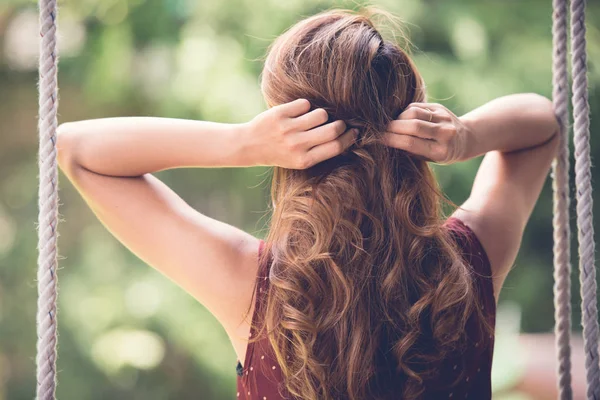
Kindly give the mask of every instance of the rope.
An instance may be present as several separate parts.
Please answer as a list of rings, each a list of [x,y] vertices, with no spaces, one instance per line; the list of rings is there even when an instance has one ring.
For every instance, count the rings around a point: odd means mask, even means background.
[[[598,355],[599,334],[597,306],[597,290],[595,264],[592,205],[591,161],[590,156],[590,128],[588,94],[585,13],[586,0],[573,0],[571,4],[571,39],[573,86],[573,93],[572,97],[574,117],[575,171],[575,178],[577,190],[577,215],[579,250],[579,262],[582,304],[582,319],[584,346],[586,358],[587,399],[600,400],[600,367]]]
[[[554,215],[553,219],[554,255],[554,297],[555,319],[555,333],[558,364],[558,377],[559,399],[564,400],[572,400],[573,396],[571,386],[571,349],[570,345],[571,323],[571,282],[569,208],[569,137],[568,124],[569,120],[568,109],[567,36],[567,0],[553,0],[553,12],[553,96],[554,110],[560,125],[559,147],[557,155],[552,166]]]
[[[39,99],[39,179],[38,252],[37,377],[36,399],[41,400],[54,400],[56,387],[57,329],[56,317],[57,275],[58,175],[56,153],[57,108],[58,104],[57,67],[58,57],[56,37],[57,0],[39,0],[40,22]],[[589,116],[585,27],[585,0],[573,0],[571,4],[571,22],[575,159],[577,198],[577,212],[584,345],[586,356],[587,399],[600,400],[600,369],[598,351],[597,291],[594,253]],[[555,112],[561,126],[559,152],[553,164],[554,216],[554,278],[556,333],[560,400],[572,400],[570,350],[571,311],[570,306],[570,247],[568,181],[569,158],[568,142],[567,63],[567,0],[553,0],[554,13],[553,22],[553,96]]]
[[[58,93],[57,80],[57,63],[58,59],[56,35],[57,25],[57,9],[56,0],[39,0],[40,24],[39,95],[39,145],[38,162],[39,166],[38,231],[38,271],[37,275],[38,287],[37,340],[37,385],[36,400],[53,400],[55,396],[56,381],[57,335],[56,309],[57,289],[57,244],[58,234],[56,229],[58,221],[58,177],[56,143]]]

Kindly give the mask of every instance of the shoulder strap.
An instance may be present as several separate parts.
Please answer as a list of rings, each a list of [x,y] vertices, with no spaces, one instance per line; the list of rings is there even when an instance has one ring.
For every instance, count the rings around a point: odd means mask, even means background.
[[[482,302],[486,310],[495,312],[496,307],[492,277],[491,264],[485,251],[480,241],[473,230],[458,218],[452,217],[447,220],[445,225],[454,239],[456,240],[459,250],[462,254],[465,261],[472,269],[474,280]]]
[[[269,283],[269,271],[271,262],[271,258],[266,254],[264,254],[267,249],[266,243],[260,239],[257,258],[258,260],[258,269],[256,279],[254,313],[253,311],[252,324],[252,333],[255,334],[255,329],[263,315]]]

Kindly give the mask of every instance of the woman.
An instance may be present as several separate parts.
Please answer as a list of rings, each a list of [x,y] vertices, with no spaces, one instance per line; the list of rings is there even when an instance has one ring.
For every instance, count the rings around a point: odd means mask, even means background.
[[[384,399],[491,398],[490,379],[496,301],[519,247],[523,231],[545,180],[555,152],[557,126],[550,101],[535,94],[512,95],[495,100],[459,118],[442,105],[426,103],[424,83],[407,54],[394,43],[384,40],[367,16],[345,11],[329,11],[301,21],[273,43],[262,74],[262,90],[270,108],[247,123],[235,125],[196,121],[152,118],[116,118],[61,124],[58,140],[60,166],[104,225],[132,252],[174,281],[205,305],[225,327],[238,356],[238,397],[250,399]],[[264,242],[240,230],[198,213],[150,173],[171,168],[253,166],[274,166],[272,196],[274,209],[269,234]],[[485,155],[468,200],[445,221],[441,209],[444,201],[426,161],[448,164]]]

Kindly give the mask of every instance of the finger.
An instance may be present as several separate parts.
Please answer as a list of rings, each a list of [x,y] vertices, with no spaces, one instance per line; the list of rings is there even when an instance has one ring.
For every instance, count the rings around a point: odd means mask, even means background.
[[[417,119],[412,119],[410,120],[393,120],[388,126],[388,130],[393,133],[403,135],[409,135],[419,137],[425,139],[436,139],[436,134],[437,124],[433,122],[424,121]]]
[[[306,113],[310,110],[310,106],[311,106],[309,101],[305,99],[297,99],[297,100],[277,106],[282,114],[284,116],[288,117],[293,118],[297,117]]]
[[[299,130],[303,131],[307,131],[311,129],[319,126],[327,122],[329,118],[327,111],[321,108],[319,108],[304,114],[298,117],[293,119],[293,126]]]
[[[412,102],[414,103],[410,103],[407,107],[407,109],[413,106],[415,106],[423,109],[428,108],[432,110],[442,109],[445,107],[440,104],[436,103],[416,102]]]
[[[314,165],[343,153],[348,148],[354,143],[357,137],[358,130],[354,129],[349,129],[336,139],[314,147],[307,153],[307,156],[310,161],[311,165]]]
[[[418,106],[409,106],[405,111],[401,113],[398,119],[402,120],[406,120],[415,119],[422,120],[428,122],[432,122],[436,123],[441,122],[441,115],[434,110],[429,108],[422,108]]]
[[[341,120],[339,120],[323,125],[305,132],[296,133],[309,149],[315,146],[329,142],[336,139],[346,131],[347,129],[345,122]]]
[[[435,157],[435,150],[436,142],[418,137],[408,135],[398,134],[387,132],[384,136],[384,143],[389,146],[398,149],[433,160]]]

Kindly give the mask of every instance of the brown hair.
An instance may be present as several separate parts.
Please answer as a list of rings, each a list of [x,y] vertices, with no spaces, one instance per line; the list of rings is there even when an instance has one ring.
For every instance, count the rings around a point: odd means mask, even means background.
[[[262,74],[262,89],[269,107],[303,98],[308,99],[314,108],[325,108],[332,120],[340,119],[360,131],[357,143],[341,155],[305,170],[273,168],[272,199],[275,206],[266,243],[265,257],[273,257],[263,325],[281,367],[287,389],[292,397],[302,399],[371,399],[420,397],[428,381],[435,379],[440,363],[463,344],[465,323],[475,309],[475,295],[469,271],[443,224],[442,206],[444,199],[427,163],[402,151],[384,146],[382,137],[387,125],[411,103],[425,100],[424,84],[412,61],[400,47],[382,37],[367,15],[337,10],[322,13],[299,22],[272,43]]]

